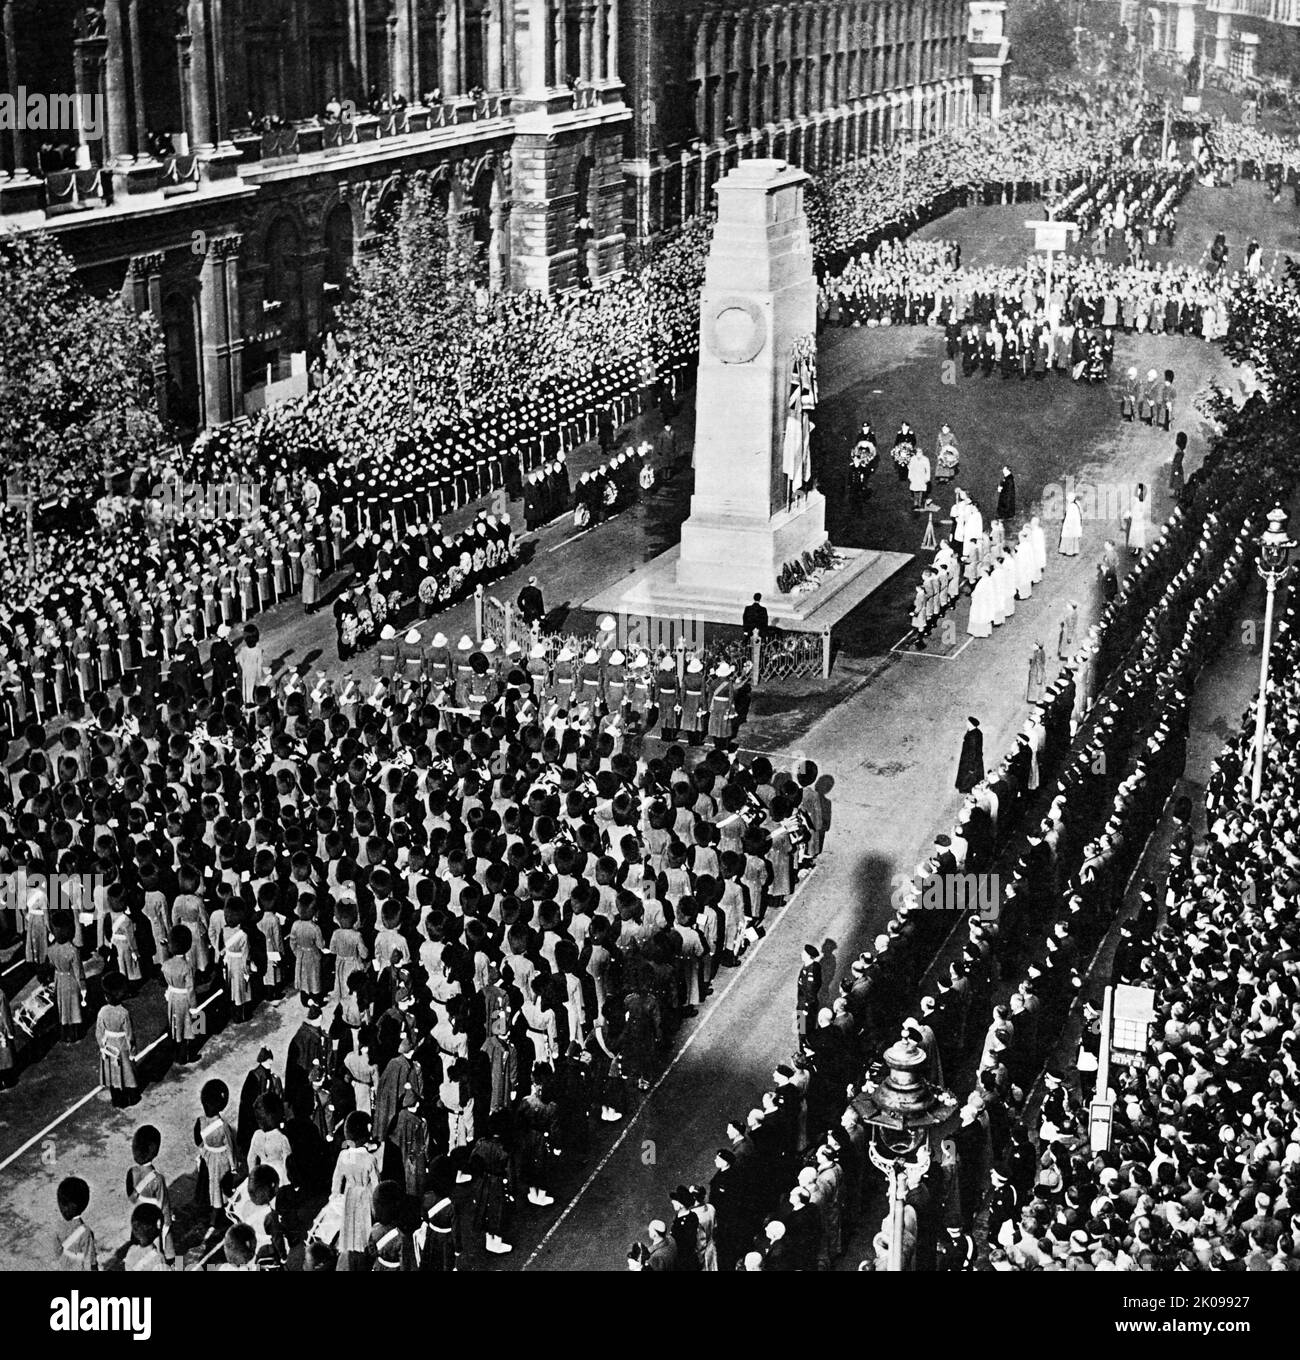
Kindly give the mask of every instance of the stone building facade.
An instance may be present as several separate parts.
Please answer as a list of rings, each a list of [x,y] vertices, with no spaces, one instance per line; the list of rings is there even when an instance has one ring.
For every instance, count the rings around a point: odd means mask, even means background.
[[[958,125],[970,115],[971,79],[966,57],[967,4],[962,0],[626,0],[620,58],[633,116],[628,138],[626,222],[629,235],[645,236],[707,208],[714,182],[741,158],[776,155],[812,172],[835,168],[870,152]]]
[[[282,375],[290,357],[317,344],[345,290],[354,254],[376,242],[414,171],[428,172],[480,248],[487,285],[552,292],[615,279],[625,267],[626,245],[709,209],[716,179],[741,158],[774,156],[819,171],[964,121],[972,111],[964,0],[207,0],[0,0],[4,93],[25,116],[0,133],[0,229],[53,231],[95,291],[121,294],[155,315],[167,341],[155,377],[164,412],[185,429],[241,417],[264,382]]]

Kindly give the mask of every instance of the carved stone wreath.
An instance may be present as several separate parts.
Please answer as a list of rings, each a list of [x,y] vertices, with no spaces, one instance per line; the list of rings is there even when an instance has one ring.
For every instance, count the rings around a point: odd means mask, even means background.
[[[735,296],[723,298],[713,305],[707,317],[705,328],[705,341],[710,351],[725,364],[740,364],[750,362],[761,352],[768,338],[768,325],[762,309],[750,299]]]

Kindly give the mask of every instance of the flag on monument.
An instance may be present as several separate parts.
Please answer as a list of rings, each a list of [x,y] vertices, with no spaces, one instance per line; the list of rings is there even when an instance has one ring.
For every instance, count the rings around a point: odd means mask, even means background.
[[[797,381],[792,383],[788,400],[783,443],[782,460],[783,473],[795,490],[800,486],[804,463],[804,426],[805,418],[802,411],[801,394]]]

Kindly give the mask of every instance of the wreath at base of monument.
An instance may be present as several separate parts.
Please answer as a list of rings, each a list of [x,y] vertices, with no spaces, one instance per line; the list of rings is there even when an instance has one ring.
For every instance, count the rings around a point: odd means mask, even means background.
[[[821,585],[825,574],[836,569],[841,562],[829,540],[816,549],[807,551],[799,558],[794,559],[783,566],[777,577],[778,590],[783,594],[807,593]]]

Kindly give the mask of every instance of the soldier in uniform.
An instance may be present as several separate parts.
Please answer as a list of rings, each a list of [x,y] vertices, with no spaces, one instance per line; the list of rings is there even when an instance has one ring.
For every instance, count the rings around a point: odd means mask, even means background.
[[[734,737],[736,714],[734,684],[734,668],[726,661],[716,664],[713,673],[714,682],[709,697],[708,734],[718,749],[727,749]]]
[[[575,653],[567,644],[556,657],[551,679],[546,696],[548,708],[557,708],[562,711],[571,711],[573,705],[576,685]]]
[[[584,655],[579,674],[578,692],[580,696],[578,702],[589,709],[594,717],[603,711],[604,699],[603,676],[600,655],[596,648],[590,648]]]
[[[654,682],[655,688],[654,706],[655,714],[654,723],[647,721],[647,732],[656,723],[661,737],[667,741],[673,741],[680,723],[681,707],[677,674],[677,663],[671,655],[665,655],[659,663]]]

